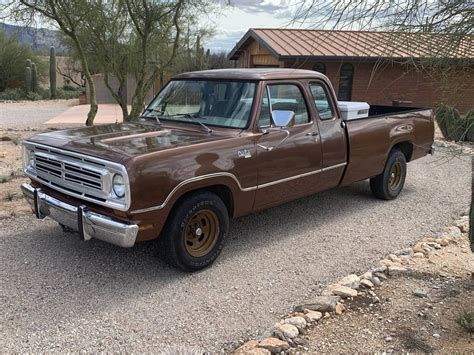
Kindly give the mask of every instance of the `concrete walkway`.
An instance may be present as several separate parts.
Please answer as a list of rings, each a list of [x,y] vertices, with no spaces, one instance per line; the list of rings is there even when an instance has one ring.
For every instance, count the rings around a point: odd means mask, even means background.
[[[65,111],[52,118],[45,123],[49,125],[69,125],[84,124],[87,118],[87,114],[89,111],[90,105],[78,105],[69,108]],[[99,104],[98,111],[94,121],[94,125],[101,124],[107,124],[111,123],[122,122],[122,112],[120,106],[116,104]],[[129,110],[131,108],[129,105]]]

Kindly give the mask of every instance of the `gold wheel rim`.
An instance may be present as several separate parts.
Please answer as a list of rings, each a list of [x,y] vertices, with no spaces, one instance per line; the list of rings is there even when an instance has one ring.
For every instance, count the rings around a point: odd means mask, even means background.
[[[397,190],[399,187],[401,183],[402,178],[402,174],[403,168],[401,163],[399,162],[395,162],[392,166],[391,170],[390,171],[390,175],[388,184],[390,189],[393,190]]]
[[[185,248],[190,255],[194,257],[201,257],[207,255],[214,247],[217,241],[219,233],[219,223],[217,215],[211,210],[206,209],[196,212],[189,220],[185,228]]]

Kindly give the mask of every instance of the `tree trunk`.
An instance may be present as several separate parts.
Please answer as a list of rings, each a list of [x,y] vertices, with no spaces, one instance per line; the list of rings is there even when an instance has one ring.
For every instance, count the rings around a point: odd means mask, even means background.
[[[143,88],[139,88],[137,87],[134,97],[132,99],[132,105],[130,113],[128,117],[127,121],[131,121],[130,122],[138,120],[138,118],[143,110],[144,106],[144,93]]]
[[[90,72],[85,54],[83,49],[76,35],[73,32],[70,36],[73,40],[75,44],[78,51],[79,57],[84,74],[89,87],[90,101],[90,109],[87,115],[86,126],[92,126],[96,115],[98,110],[96,95],[96,88],[92,76]]]
[[[127,104],[126,83],[126,79],[122,77],[118,77],[119,82],[119,86],[117,92],[112,88],[109,82],[109,75],[106,71],[104,77],[104,83],[114,99],[115,99],[120,106],[122,111],[123,121],[124,122],[128,121],[128,108]]]

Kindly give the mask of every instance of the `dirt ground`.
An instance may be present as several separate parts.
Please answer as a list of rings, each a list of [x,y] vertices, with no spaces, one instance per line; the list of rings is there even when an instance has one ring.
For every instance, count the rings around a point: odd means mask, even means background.
[[[388,279],[375,292],[378,298],[370,296],[359,297],[350,302],[346,302],[347,312],[340,316],[332,316],[319,322],[308,333],[306,337],[310,344],[306,348],[308,353],[329,353],[380,352],[409,352],[474,353],[474,333],[470,333],[458,325],[456,320],[462,312],[474,312],[474,254],[470,251],[467,236],[453,242],[448,246],[433,253],[429,258],[411,259],[408,274]],[[415,292],[420,293],[424,297],[416,296]]]
[[[31,131],[12,131],[0,130],[0,219],[18,215],[31,213],[31,210],[24,199],[21,192],[20,187],[22,183],[29,180],[23,176],[22,165],[22,153],[21,144],[22,140],[32,135],[37,132]]]

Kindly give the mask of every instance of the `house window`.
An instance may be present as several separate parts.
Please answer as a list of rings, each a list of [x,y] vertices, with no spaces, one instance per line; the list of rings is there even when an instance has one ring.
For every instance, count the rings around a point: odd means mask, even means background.
[[[314,64],[312,70],[315,71],[320,72],[318,73],[326,74],[326,67],[324,63],[318,62]]]
[[[352,90],[353,76],[354,70],[353,65],[348,63],[344,63],[341,67],[340,73],[338,93],[338,100],[343,101],[351,101]]]

